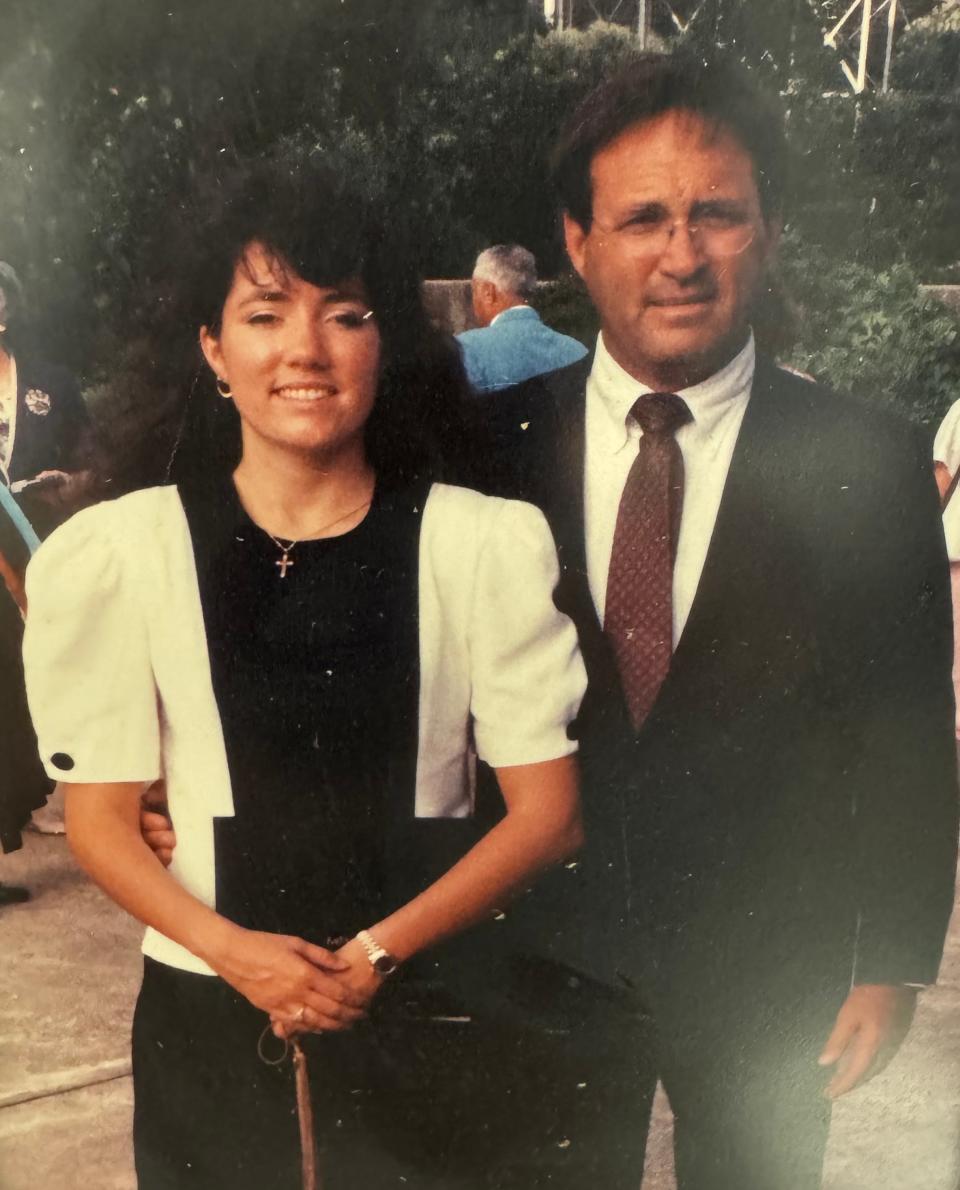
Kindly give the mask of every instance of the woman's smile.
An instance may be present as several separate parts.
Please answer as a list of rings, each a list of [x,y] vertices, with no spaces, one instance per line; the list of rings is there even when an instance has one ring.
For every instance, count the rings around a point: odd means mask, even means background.
[[[272,390],[272,395],[283,399],[306,403],[331,398],[338,395],[339,389],[335,385],[328,383],[312,383],[308,384],[287,384],[276,387]]]

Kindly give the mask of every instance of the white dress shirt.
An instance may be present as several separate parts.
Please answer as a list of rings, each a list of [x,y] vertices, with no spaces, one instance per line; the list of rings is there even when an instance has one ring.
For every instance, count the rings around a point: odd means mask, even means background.
[[[522,309],[522,310],[531,309],[529,303],[518,303],[496,314],[487,326],[493,326],[506,314],[513,310]]]
[[[684,493],[673,581],[673,639],[675,648],[685,626],[700,579],[734,448],[750,395],[755,365],[755,348],[752,332],[743,350],[719,372],[699,384],[679,391],[694,419],[675,433],[684,463]],[[588,578],[593,599],[601,624],[604,616],[608,573],[619,504],[630,468],[636,457],[642,430],[629,412],[639,396],[652,390],[629,375],[609,354],[600,335],[586,390],[585,433],[585,525]]]

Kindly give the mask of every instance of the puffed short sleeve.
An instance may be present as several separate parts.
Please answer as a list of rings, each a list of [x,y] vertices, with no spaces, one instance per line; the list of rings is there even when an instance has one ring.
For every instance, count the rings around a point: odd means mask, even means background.
[[[106,783],[156,780],[160,775],[160,727],[144,603],[133,583],[129,563],[132,545],[124,541],[114,506],[105,504],[83,511],[56,530],[40,548],[27,569],[28,608],[24,638],[24,660],[29,706],[38,738],[41,758],[51,779],[76,783]]]
[[[956,401],[949,409],[938,429],[934,441],[933,454],[934,460],[945,465],[952,475],[960,468],[960,401]]]
[[[577,749],[567,730],[578,712],[585,689],[586,678],[573,623],[554,605],[553,596],[559,574],[555,544],[543,514],[531,505],[515,501],[496,501],[496,512],[480,550],[470,624],[471,705],[477,754],[494,768],[535,763],[568,755]]]

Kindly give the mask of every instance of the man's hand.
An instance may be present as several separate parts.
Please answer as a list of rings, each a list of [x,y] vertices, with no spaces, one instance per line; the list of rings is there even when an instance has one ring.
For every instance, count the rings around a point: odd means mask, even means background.
[[[828,1098],[835,1099],[864,1083],[884,1069],[897,1052],[909,1029],[915,1011],[916,989],[897,985],[863,984],[853,988],[840,1010],[834,1027],[818,1060],[821,1066],[835,1066],[835,1072],[824,1093]]]
[[[165,867],[170,865],[176,844],[176,836],[168,813],[165,784],[160,780],[148,788],[141,797],[140,814],[140,831],[144,841],[150,848]]]

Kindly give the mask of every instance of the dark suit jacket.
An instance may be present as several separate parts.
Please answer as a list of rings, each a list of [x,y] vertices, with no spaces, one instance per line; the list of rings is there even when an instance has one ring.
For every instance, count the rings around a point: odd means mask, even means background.
[[[562,567],[557,602],[578,625],[591,683],[580,719],[587,845],[576,871],[562,873],[520,908],[551,955],[613,984],[626,981],[667,997],[684,971],[738,981],[806,980],[844,987],[852,974],[858,982],[932,982],[936,975],[953,895],[957,829],[957,793],[951,682],[951,612],[945,552],[929,455],[907,425],[760,361],[693,608],[653,711],[638,736],[629,728],[614,662],[596,615],[587,584],[583,516],[584,414],[589,359],[501,394],[493,409],[498,450],[486,465],[493,490],[531,500],[544,509],[556,537]]]
[[[9,469],[11,482],[30,478],[44,470],[79,470],[92,464],[84,455],[91,445],[86,439],[90,429],[90,419],[76,381],[68,370],[60,366],[17,357],[17,417],[13,452]]]
[[[11,483],[32,478],[43,471],[56,470],[67,472],[90,471],[99,476],[103,470],[103,462],[90,417],[79,388],[71,373],[61,366],[17,356],[17,419],[9,476]],[[43,538],[84,503],[91,503],[96,497],[93,488],[74,503],[63,506],[49,504],[40,492],[27,488],[15,497],[39,536]]]

